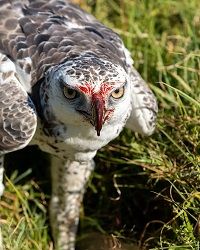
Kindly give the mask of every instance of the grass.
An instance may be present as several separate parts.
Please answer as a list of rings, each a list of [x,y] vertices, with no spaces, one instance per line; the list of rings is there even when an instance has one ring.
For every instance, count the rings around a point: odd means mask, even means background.
[[[126,130],[114,141],[100,151],[96,158],[97,167],[89,183],[81,213],[79,239],[87,232],[97,231],[114,235],[122,241],[131,242],[137,241],[142,249],[168,249],[172,250],[185,249],[200,249],[200,148],[200,26],[200,2],[196,0],[187,1],[171,0],[139,1],[89,0],[87,1],[78,1],[84,9],[94,14],[97,18],[120,34],[134,59],[136,67],[153,90],[157,97],[159,106],[159,112],[157,129],[152,137],[144,139],[139,135]],[[12,160],[8,165],[14,169],[18,164],[23,170],[11,174],[8,169],[6,181],[6,191],[0,203],[0,211],[4,237],[7,249],[29,249],[52,249],[52,243],[49,234],[47,206],[49,195],[47,185],[43,179],[34,176],[44,176],[39,172],[46,161],[45,157],[40,167],[36,168],[31,160],[26,163],[22,161],[23,156],[18,156],[17,162]],[[28,173],[31,168],[33,173]],[[39,152],[39,157],[43,157]]]

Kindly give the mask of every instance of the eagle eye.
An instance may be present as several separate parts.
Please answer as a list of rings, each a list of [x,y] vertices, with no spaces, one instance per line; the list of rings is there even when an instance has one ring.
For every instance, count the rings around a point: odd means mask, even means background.
[[[66,98],[70,100],[72,100],[76,98],[77,98],[79,93],[74,89],[64,86],[64,87],[63,91]]]
[[[116,89],[111,93],[111,96],[115,99],[119,99],[123,97],[124,93],[124,85],[123,87]]]

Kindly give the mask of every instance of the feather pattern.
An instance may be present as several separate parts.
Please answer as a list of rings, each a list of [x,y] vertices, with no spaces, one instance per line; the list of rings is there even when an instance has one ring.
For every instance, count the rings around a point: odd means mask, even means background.
[[[84,54],[92,55],[91,53],[98,57],[111,61],[126,67],[126,61],[121,40],[116,33],[111,30],[100,23],[93,17],[67,1],[30,1],[28,6],[20,2],[13,3],[9,1],[2,1],[7,3],[0,11],[0,15],[6,19],[0,26],[1,33],[0,50],[11,57],[14,62],[28,74],[31,74],[31,85],[35,85],[50,66],[59,64],[65,61]],[[31,64],[25,61],[27,57],[31,58]],[[19,10],[16,14],[15,8]],[[2,5],[0,0],[0,6]]]
[[[0,154],[12,151],[17,150],[26,146],[30,141],[35,133],[37,122],[36,114],[34,106],[30,98],[25,91],[24,91],[17,78],[14,65],[8,58],[0,54]]]

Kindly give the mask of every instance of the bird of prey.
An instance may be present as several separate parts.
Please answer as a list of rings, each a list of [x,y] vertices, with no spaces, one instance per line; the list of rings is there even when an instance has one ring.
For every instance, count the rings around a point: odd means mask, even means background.
[[[150,135],[154,130],[156,121],[157,107],[156,100],[153,94],[139,74],[132,65],[132,60],[130,54],[117,34],[99,22],[91,15],[66,0],[0,0],[0,157],[0,194],[3,192],[3,155],[20,149],[28,145],[38,145],[41,150],[48,152],[51,156],[52,195],[50,205],[50,218],[55,247],[62,250],[74,250],[76,232],[79,219],[79,209],[83,196],[86,183],[94,166],[93,158],[99,149],[118,136],[124,126],[145,135]]]

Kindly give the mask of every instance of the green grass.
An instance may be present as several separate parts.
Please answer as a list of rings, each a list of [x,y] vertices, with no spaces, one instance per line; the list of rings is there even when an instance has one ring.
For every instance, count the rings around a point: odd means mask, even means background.
[[[118,138],[100,151],[96,158],[97,168],[89,183],[81,213],[79,238],[83,237],[88,232],[96,231],[114,235],[123,241],[130,242],[137,242],[142,247],[148,249],[168,249],[172,250],[185,249],[200,250],[200,226],[198,220],[200,212],[200,86],[200,0],[157,0],[153,1],[131,0],[118,1],[110,0],[80,1],[82,7],[91,12],[101,21],[119,33],[134,58],[135,66],[153,90],[157,97],[159,106],[158,124],[154,135],[149,138],[143,138],[139,135],[126,130]],[[36,177],[39,170],[34,170],[32,175],[26,172],[25,176],[15,173],[11,175],[10,179],[6,179],[6,191],[0,203],[1,222],[6,245],[6,249],[33,249],[52,249],[52,244],[49,233],[47,205],[49,197],[41,188],[46,185],[42,180],[34,177],[36,171]],[[33,164],[29,162],[27,169],[31,168]],[[20,166],[25,164],[20,161]]]

